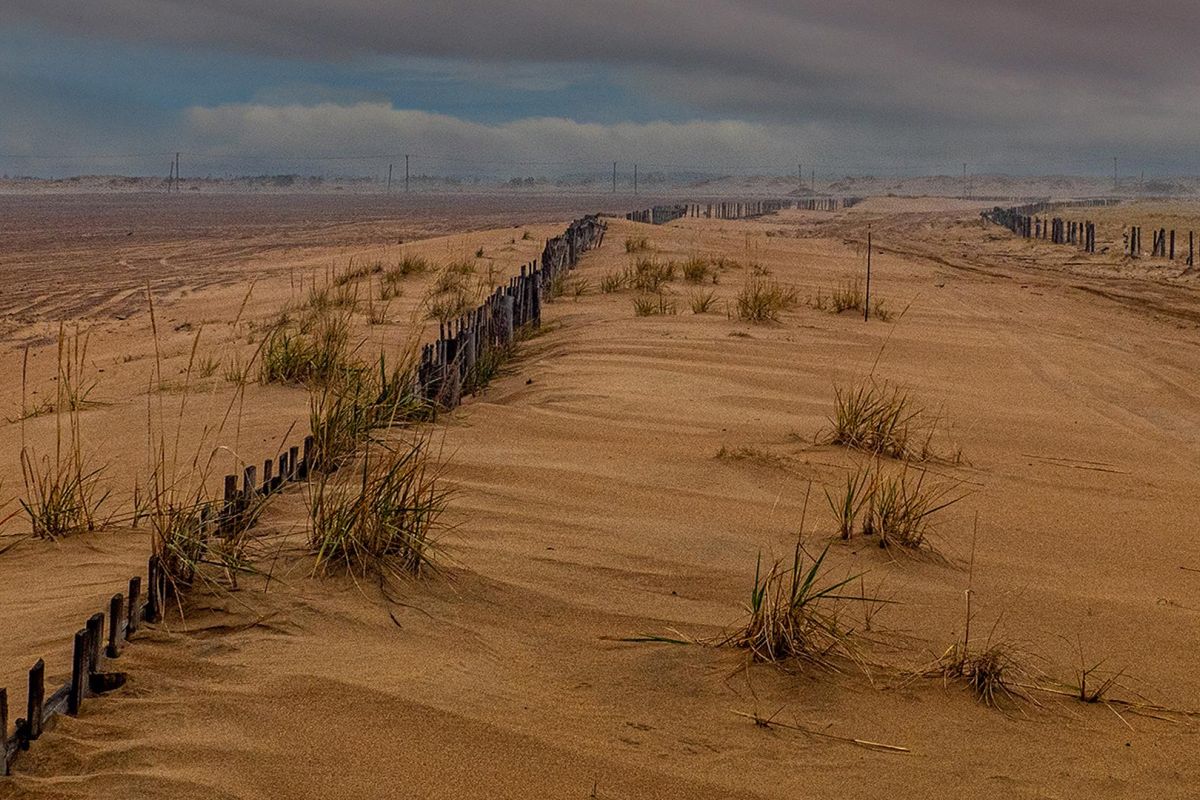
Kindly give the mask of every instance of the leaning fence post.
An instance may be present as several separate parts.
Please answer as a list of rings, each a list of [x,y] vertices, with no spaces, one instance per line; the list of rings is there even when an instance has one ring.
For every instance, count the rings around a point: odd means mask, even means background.
[[[303,453],[300,468],[300,480],[308,479],[312,466],[313,450],[315,439],[312,434],[305,436],[303,443]]]
[[[108,643],[105,652],[106,657],[112,659],[118,658],[120,654],[119,643],[120,625],[123,615],[124,597],[119,593],[110,598],[109,613]]]
[[[233,474],[224,475],[223,502],[218,529],[221,535],[229,534],[234,529],[234,518],[237,508],[237,476]]]
[[[288,453],[288,466],[289,466],[288,481],[297,481],[299,469],[298,465],[300,449],[298,446],[290,446]]]
[[[137,629],[140,616],[139,602],[140,598],[141,580],[140,575],[130,578],[128,590],[128,601],[127,616],[126,639],[128,640]]]
[[[247,508],[252,504],[257,486],[257,467],[254,465],[245,466],[243,471],[242,490],[239,502],[242,508]]]
[[[104,623],[104,613],[97,612],[90,617],[86,624],[88,639],[87,664],[87,671],[89,675],[98,672]]]
[[[39,738],[42,732],[43,710],[45,694],[45,667],[44,660],[39,658],[30,670],[28,676],[26,736],[30,741]]]
[[[82,703],[87,666],[88,630],[80,630],[75,633],[72,660],[72,672],[68,698],[68,714],[73,716],[78,714]]]
[[[159,556],[151,556],[148,563],[147,601],[145,609],[145,620],[152,623],[158,621],[162,599],[160,595],[161,587],[158,573],[160,568]]]

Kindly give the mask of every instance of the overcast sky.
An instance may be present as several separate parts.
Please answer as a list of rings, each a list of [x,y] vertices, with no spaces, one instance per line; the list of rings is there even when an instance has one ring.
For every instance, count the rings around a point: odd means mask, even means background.
[[[374,174],[393,155],[412,153],[414,172],[467,174],[487,168],[494,174],[549,175],[602,169],[613,161],[640,163],[643,170],[690,168],[780,175],[813,164],[821,175],[957,173],[965,161],[972,172],[1110,174],[1115,155],[1124,174],[1200,173],[1200,9],[1186,0],[1051,0],[891,0],[536,1],[510,5],[462,0],[0,0],[0,171],[12,174],[165,173],[171,152],[184,151],[185,174],[286,172]]]

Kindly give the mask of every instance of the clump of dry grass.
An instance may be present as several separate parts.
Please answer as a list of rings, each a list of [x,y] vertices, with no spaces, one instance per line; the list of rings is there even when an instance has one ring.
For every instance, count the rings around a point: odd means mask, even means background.
[[[333,286],[341,286],[355,282],[363,278],[384,272],[383,264],[378,261],[368,263],[364,262],[356,265],[352,256],[345,271],[333,273]]]
[[[716,283],[719,275],[718,270],[709,259],[698,256],[692,256],[681,265],[682,273],[685,281],[697,284],[709,282]]]
[[[95,529],[104,523],[99,514],[109,497],[109,491],[102,488],[104,468],[93,464],[84,451],[80,421],[80,411],[89,385],[85,373],[87,337],[78,333],[69,338],[61,324],[58,335],[58,354],[55,408],[56,419],[54,456],[39,457],[24,443],[19,454],[25,490],[20,506],[30,520],[34,537],[53,539]],[[22,393],[25,393],[25,371],[23,367]]]
[[[716,293],[712,290],[694,292],[689,295],[689,303],[693,314],[702,314],[707,313],[714,307],[716,300]]]
[[[450,496],[442,475],[442,465],[433,451],[427,434],[419,434],[410,439],[381,442],[369,447],[356,473],[336,477],[323,474],[311,485],[309,501],[309,545],[316,557],[315,570],[323,575],[340,569],[357,576],[376,574],[387,576],[416,575],[434,565],[435,538]]]
[[[674,261],[662,261],[649,257],[639,257],[634,263],[627,279],[628,285],[636,291],[647,293],[655,293],[660,291],[671,281],[675,278],[676,270],[676,265]]]
[[[737,317],[745,321],[756,322],[778,322],[782,312],[792,309],[798,302],[798,294],[795,288],[781,285],[778,281],[765,279],[760,277],[751,277],[745,284],[736,297]]]
[[[864,303],[864,291],[860,278],[855,278],[841,283],[831,292],[831,302],[834,313],[840,313],[844,311],[853,310],[861,311]]]
[[[722,641],[722,645],[747,649],[755,661],[778,663],[793,659],[828,667],[835,657],[856,658],[852,641],[853,629],[842,621],[846,602],[862,602],[864,597],[842,592],[846,587],[861,576],[854,575],[839,579],[830,578],[824,564],[829,547],[813,558],[798,540],[790,563],[777,559],[764,570],[761,555],[758,560],[748,606],[749,618],[743,626]]]
[[[841,490],[835,492],[825,489],[825,496],[838,524],[838,532],[842,539],[850,539],[854,534],[860,513],[869,500],[873,488],[871,473],[863,468],[847,473],[845,483]]]
[[[972,652],[967,649],[965,642],[952,648],[943,660],[942,673],[944,680],[955,680],[964,683],[982,703],[991,707],[997,707],[1002,699],[1015,700],[1028,697],[1016,684],[1019,680],[1020,665],[1013,649],[1007,644],[989,642],[981,650]]]
[[[835,491],[825,490],[826,499],[837,522],[839,535],[844,539],[850,539],[858,529],[864,536],[878,536],[880,547],[898,546],[913,550],[930,547],[928,539],[935,515],[963,499],[965,495],[959,492],[957,484],[944,483],[928,484],[925,470],[911,470],[907,462],[898,471],[888,472],[877,462],[863,464],[846,476],[845,484]],[[863,520],[860,529],[857,524],[861,516]]]
[[[625,252],[630,254],[648,251],[652,249],[649,241],[646,236],[629,236],[624,241]]]
[[[924,411],[913,403],[907,391],[888,383],[869,379],[846,388],[835,387],[835,411],[830,420],[833,428],[827,442],[864,451],[872,454],[902,459],[913,457],[927,450],[931,431],[925,431],[924,444],[914,451],[914,437],[923,431],[919,423]]]
[[[446,323],[460,316],[478,303],[480,287],[473,285],[472,278],[475,272],[474,263],[462,261],[449,264],[439,273],[425,300],[428,317]]]
[[[732,447],[722,445],[718,450],[715,456],[718,460],[731,461],[744,461],[777,468],[783,466],[785,459],[764,449],[751,445],[743,445]]]
[[[591,290],[591,282],[585,278],[578,278],[569,285],[566,291],[577,301],[582,297],[588,294]]]
[[[325,384],[334,379],[346,367],[352,353],[349,344],[350,318],[348,313],[329,310],[312,314],[307,318],[297,322],[286,320],[275,326],[267,336],[262,347],[259,368],[259,379],[261,383]]]
[[[628,284],[629,276],[629,272],[627,271],[612,272],[606,273],[601,279],[599,285],[600,291],[606,294],[618,292],[625,288]]]
[[[677,314],[677,307],[673,301],[669,301],[663,293],[659,293],[639,295],[632,300],[636,316],[673,315]]]
[[[963,499],[964,495],[957,493],[955,486],[946,484],[931,485],[926,483],[927,472],[917,469],[915,476],[906,463],[901,471],[890,474],[877,473],[871,480],[866,519],[863,529],[864,535],[878,535],[881,548],[896,545],[910,549],[918,549],[928,545],[927,537],[930,531],[931,517]]]

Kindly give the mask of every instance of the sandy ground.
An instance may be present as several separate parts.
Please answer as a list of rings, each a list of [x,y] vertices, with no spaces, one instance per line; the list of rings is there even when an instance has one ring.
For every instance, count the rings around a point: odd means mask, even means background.
[[[440,427],[457,493],[444,542],[447,576],[409,584],[389,601],[373,583],[315,577],[302,554],[284,553],[271,586],[196,601],[186,617],[142,634],[121,659],[131,683],[66,720],[21,758],[0,797],[877,797],[1079,797],[1195,796],[1200,720],[1186,715],[1080,702],[1045,693],[998,710],[980,705],[964,687],[914,675],[962,636],[965,588],[973,587],[975,639],[1006,642],[1030,676],[1072,683],[1079,658],[1125,674],[1113,694],[1182,711],[1200,706],[1195,654],[1200,647],[1200,546],[1192,532],[1200,507],[1199,309],[1191,277],[1153,275],[1145,265],[1014,238],[977,222],[977,207],[880,200],[840,215],[787,213],[756,222],[682,220],[661,229],[614,220],[603,250],[586,256],[574,279],[586,291],[547,306],[548,323],[507,373]],[[931,480],[956,483],[966,497],[941,515],[934,542],[941,556],[893,556],[866,540],[838,541],[821,488],[835,486],[860,457],[815,441],[832,409],[833,390],[870,374],[903,384],[940,419],[939,446],[962,457],[933,465]],[[757,559],[787,555],[801,532],[810,548],[829,546],[832,575],[864,574],[856,589],[888,600],[862,634],[869,669],[842,663],[839,672],[747,664],[745,653],[706,645],[742,620]],[[53,544],[27,541],[0,556],[0,591],[9,624],[0,641],[0,680],[23,706],[22,674],[36,655],[46,655],[52,678],[64,677],[69,634],[146,556],[146,532],[116,529]],[[99,443],[107,430],[115,475],[138,472],[119,442],[145,439],[146,369],[153,348],[144,314],[105,323],[92,338],[106,405],[85,411]],[[627,264],[623,238],[645,234],[661,259],[724,255],[742,264],[721,274],[712,314],[689,313],[690,285],[671,285],[678,315],[635,317],[630,293],[598,294],[600,277]],[[746,325],[725,313],[754,263],[811,297],[861,273],[866,221],[880,250],[873,260],[872,289],[894,313],[889,323],[799,306],[776,324]],[[196,333],[173,326],[208,317],[219,349],[245,333],[232,324],[247,286],[242,280],[174,294],[163,306],[176,370]],[[301,390],[254,387],[236,449],[260,449],[305,414]],[[511,268],[540,246],[502,229],[416,243],[432,255],[510,248],[500,268]],[[294,293],[284,259],[258,281],[249,318],[265,317]],[[766,729],[732,712],[758,713],[828,734],[904,746],[912,753],[884,753],[779,727]],[[304,491],[294,489],[271,507],[262,535],[293,533],[304,524]],[[198,401],[204,417],[232,391],[216,383]],[[646,635],[698,640],[692,645],[621,641]],[[319,250],[298,256],[309,271],[331,255]],[[538,238],[553,234],[565,221],[530,227]],[[8,425],[4,453],[20,445]],[[6,456],[6,485],[20,484]]]

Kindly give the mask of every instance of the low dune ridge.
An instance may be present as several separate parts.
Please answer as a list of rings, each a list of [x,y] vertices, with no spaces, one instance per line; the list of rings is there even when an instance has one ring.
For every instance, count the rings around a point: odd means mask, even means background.
[[[264,560],[233,589],[196,588],[136,637],[118,661],[129,682],[58,722],[0,781],[0,797],[766,797],[993,796],[1190,797],[1199,778],[1200,543],[1190,534],[1200,510],[1200,332],[1194,271],[1159,259],[1128,260],[1116,245],[1127,219],[1195,228],[1200,208],[1178,201],[1086,210],[1100,225],[1100,253],[1019,239],[979,217],[987,202],[877,197],[838,213],[787,210],[754,220],[681,219],[659,227],[610,218],[603,248],[587,253],[491,383],[454,412],[415,426],[432,440],[451,495],[437,532],[437,571],[407,578],[317,571],[306,545],[312,490],[301,484],[272,500],[256,529]],[[259,231],[224,268],[195,263],[150,283],[155,315],[131,280],[125,306],[98,316],[66,303],[29,320],[8,316],[5,339],[3,403],[15,420],[0,426],[4,496],[21,494],[21,448],[51,449],[62,414],[29,412],[38,399],[57,395],[59,337],[86,342],[89,398],[77,413],[85,447],[103,466],[113,508],[127,508],[147,470],[147,429],[160,416],[179,428],[179,451],[219,450],[213,492],[222,473],[273,455],[286,431],[309,432],[309,390],[297,384],[228,381],[230,367],[249,364],[282,310],[309,304],[314,286],[358,286],[349,328],[364,357],[397,353],[437,332],[427,302],[445,267],[465,263],[481,285],[505,281],[566,226],[577,199],[566,209],[535,207],[501,226],[491,205],[464,220],[381,216],[367,228],[335,221],[285,246]],[[0,591],[7,625],[0,642],[0,683],[23,710],[25,669],[41,655],[54,686],[70,671],[70,635],[149,555],[147,527],[118,524],[52,541],[21,537],[29,522],[18,513],[0,535]],[[836,643],[767,663],[739,643],[771,565],[795,559],[834,592],[819,607],[837,616]],[[918,478],[949,502],[929,513],[920,541],[881,543],[883,486]],[[905,422],[885,448],[838,435],[838,399],[874,389]],[[432,265],[403,278],[379,315],[381,275],[409,257]],[[837,501],[857,475],[875,491],[844,528]],[[96,254],[57,260],[64,272],[126,247],[111,240]],[[868,224],[873,247],[868,298],[865,271]],[[49,256],[38,280],[58,282]],[[197,354],[215,367],[196,378]]]

